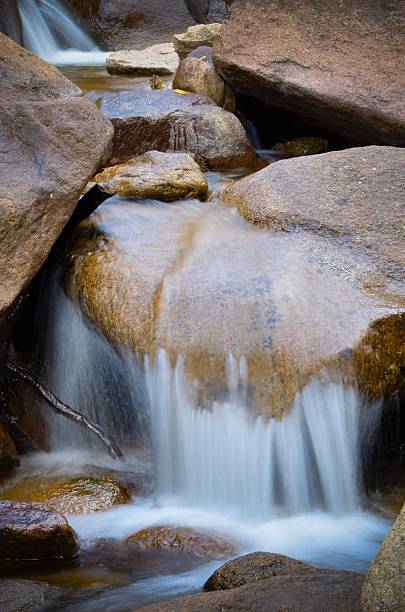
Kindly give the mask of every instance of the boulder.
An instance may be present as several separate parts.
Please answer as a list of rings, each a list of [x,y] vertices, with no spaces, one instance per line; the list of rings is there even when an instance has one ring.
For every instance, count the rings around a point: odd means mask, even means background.
[[[228,17],[231,4],[233,0],[186,0],[190,13],[198,23],[214,23],[223,22]]]
[[[124,51],[117,51],[108,56],[106,62],[107,71],[111,74],[121,74],[131,76],[150,76],[154,75],[163,76],[169,76],[175,73],[179,63],[179,59],[172,43],[164,43],[151,46],[141,51],[134,50]]]
[[[42,581],[20,580],[0,580],[0,609],[4,612],[24,612],[35,611],[46,607],[60,599],[63,594],[63,590],[59,588]]]
[[[11,469],[19,464],[19,460],[15,446],[13,441],[8,433],[0,422],[0,473],[10,471]]]
[[[400,612],[405,600],[405,505],[404,505],[393,527],[383,542],[377,555],[368,572],[362,591],[361,601],[363,612]]]
[[[271,165],[265,169],[236,183],[224,192],[222,201],[238,208],[239,212],[250,221],[285,231],[298,230],[322,235],[339,244],[343,244],[373,257],[377,266],[381,267],[381,273],[403,281],[405,277],[405,256],[402,239],[405,210],[401,202],[403,195],[402,179],[405,169],[405,149],[386,147],[371,146],[288,160],[283,160]]]
[[[294,114],[307,124],[339,134],[351,142],[363,144],[403,144],[405,140],[405,111],[401,99],[404,82],[401,61],[403,49],[403,4],[398,0],[377,3],[373,0],[357,0],[351,3],[313,0],[257,0],[253,5],[251,0],[239,0],[232,8],[230,20],[222,27],[214,53],[214,63],[219,73],[235,92],[256,98],[270,107]]]
[[[192,528],[171,526],[157,526],[144,529],[138,532],[126,539],[127,543],[135,544],[141,548],[148,549],[156,549],[164,551],[181,553],[193,555],[205,559],[215,559],[229,557],[235,553],[235,549],[228,541],[217,535],[200,532]]]
[[[176,34],[173,38],[174,47],[180,59],[184,59],[191,51],[201,46],[207,46],[212,47],[215,42],[218,38],[223,24],[217,23],[212,23],[210,24],[200,24],[189,27],[186,32],[180,34]]]
[[[35,102],[55,100],[80,95],[82,91],[53,66],[18,45],[0,32],[0,97],[7,101],[9,106],[11,101],[16,102],[31,101]]]
[[[37,502],[54,510],[63,514],[86,514],[100,511],[104,511],[116,505],[128,503],[131,498],[126,488],[121,484],[108,477],[98,478],[82,477],[78,477],[61,484],[41,491],[33,495],[30,500],[32,502]]]
[[[102,48],[110,50],[142,49],[157,43],[164,43],[171,39],[175,33],[183,31],[195,22],[189,11],[185,0],[170,0],[170,5],[162,5],[161,0],[85,0],[66,0],[73,12],[80,17],[99,42]]]
[[[205,583],[203,589],[206,591],[221,591],[236,588],[249,583],[257,583],[258,581],[265,580],[274,576],[296,576],[306,574],[322,573],[319,569],[287,556],[264,552],[256,552],[239,557],[226,563],[215,571]]]
[[[18,299],[41,267],[76,206],[84,186],[110,154],[110,146],[113,130],[111,124],[99,111],[96,105],[88,99],[78,97],[79,90],[53,67],[28,53],[2,35],[0,57],[0,147],[2,151],[0,167],[0,363],[7,348],[7,340]]]
[[[257,612],[278,612],[282,611],[295,612],[343,612],[359,612],[360,606],[360,592],[364,578],[361,574],[332,570],[321,570],[295,575],[275,575],[271,578],[250,582],[240,587],[225,590],[187,596],[140,608],[144,612],[218,612],[239,610]]]
[[[225,84],[222,78],[216,72],[212,64],[208,58],[187,57],[180,62],[175,74],[173,82],[173,88],[204,95],[210,98],[219,106],[223,106],[225,99]]]
[[[42,560],[73,556],[77,550],[78,546],[77,535],[62,515],[44,506],[27,503],[17,503],[2,501],[0,505],[0,546],[2,553],[2,563],[17,560]]]
[[[149,150],[168,151],[182,151],[197,155],[212,169],[221,169],[245,166],[252,166],[257,163],[257,157],[249,142],[243,126],[236,116],[218,107],[207,97],[191,93],[182,94],[169,89],[153,90],[143,85],[133,91],[108,95],[101,100],[101,110],[113,123],[115,130],[113,154],[110,164],[122,163],[134,156],[142,154]]]
[[[107,168],[93,178],[92,184],[97,184],[100,190],[106,193],[127,197],[136,197],[160,200],[170,202],[185,198],[193,198],[206,199],[208,191],[208,183],[199,166],[190,155],[183,153],[164,153],[156,151],[150,151],[142,155],[131,159],[128,162]]]

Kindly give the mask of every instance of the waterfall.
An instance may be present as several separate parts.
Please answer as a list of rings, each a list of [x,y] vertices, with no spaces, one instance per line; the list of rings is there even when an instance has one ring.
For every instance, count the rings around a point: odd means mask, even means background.
[[[177,497],[185,504],[232,513],[250,520],[268,520],[277,516],[298,514],[321,509],[338,515],[359,510],[361,485],[360,468],[361,432],[367,430],[360,421],[364,416],[375,425],[379,409],[368,406],[362,411],[362,400],[354,388],[331,382],[326,384],[314,378],[297,397],[292,411],[280,421],[273,419],[267,422],[261,417],[250,415],[247,405],[247,364],[243,358],[239,362],[229,355],[227,360],[228,400],[222,403],[214,403],[208,408],[198,406],[186,378],[183,360],[179,359],[173,371],[164,351],[160,351],[154,365],[146,359],[147,382],[152,410],[152,434],[155,454],[157,495],[159,500]]]
[[[59,64],[96,64],[104,62],[106,54],[99,50],[94,41],[75,23],[74,18],[60,0],[18,0],[17,5],[20,16],[22,28],[22,38],[24,46],[33,53],[52,63]]]

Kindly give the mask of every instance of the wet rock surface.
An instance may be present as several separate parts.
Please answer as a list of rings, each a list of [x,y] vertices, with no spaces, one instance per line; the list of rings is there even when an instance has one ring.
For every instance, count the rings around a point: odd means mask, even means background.
[[[195,49],[201,46],[207,46],[212,47],[220,34],[222,26],[221,24],[212,23],[206,25],[202,24],[189,27],[187,31],[181,34],[176,34],[173,38],[174,47],[179,57],[183,59],[191,52]]]
[[[199,166],[190,155],[182,153],[164,153],[156,151],[151,151],[134,158],[125,163],[107,168],[93,178],[92,183],[96,184],[103,192],[126,197],[135,197],[148,198],[170,202],[185,198],[191,198],[206,199],[208,191],[208,184]]]
[[[368,572],[362,591],[361,601],[363,612],[373,612],[377,610],[383,612],[399,612],[405,600],[405,505],[404,505],[394,525],[382,545]]]
[[[60,599],[63,594],[63,590],[59,588],[43,582],[28,580],[0,580],[0,609],[4,612],[26,612],[33,610],[43,609],[43,606],[48,607]]]
[[[124,51],[118,51],[108,56],[106,62],[107,71],[111,74],[120,74],[134,76],[150,76],[154,75],[163,76],[168,76],[174,74],[179,63],[179,59],[172,43],[164,43],[149,47],[141,51],[134,50]]]
[[[2,553],[2,564],[15,560],[32,560],[55,559],[74,555],[78,547],[77,536],[64,517],[60,514],[44,506],[26,503],[16,503],[4,501],[0,503],[0,545]]]
[[[333,612],[358,612],[360,608],[360,591],[364,579],[363,575],[347,572],[327,571],[323,570],[319,574],[315,572],[302,575],[276,575],[271,578],[248,583],[238,588],[234,588],[224,591],[198,594],[171,600],[163,603],[146,606],[140,609],[146,612],[218,612],[238,610],[279,612],[284,609],[293,612],[323,612],[327,610]]]
[[[352,142],[367,144],[403,144],[405,140],[405,116],[403,106],[400,102],[404,79],[400,60],[403,48],[402,26],[404,14],[402,2],[376,3],[371,0],[351,3],[311,0],[276,0],[272,2],[265,0],[240,0],[233,5],[229,22],[223,26],[215,52],[215,64],[219,72],[236,92],[257,98],[266,104],[283,110],[287,110],[311,124],[345,136]]]
[[[0,422],[0,473],[7,472],[19,464],[19,460],[15,446],[13,441],[8,433]]]
[[[244,585],[248,583],[253,583],[270,578],[274,576],[294,576],[311,573],[321,573],[321,571],[314,567],[290,557],[264,552],[255,552],[230,561],[225,564],[213,573],[204,585],[203,589],[208,592],[211,591],[221,591],[236,588]]]
[[[126,543],[136,545],[144,549],[158,549],[164,551],[189,554],[205,559],[215,559],[228,557],[235,553],[235,549],[233,545],[220,536],[198,531],[192,528],[171,526],[156,526],[144,529],[127,538]]]
[[[130,502],[130,496],[128,490],[121,484],[108,477],[100,478],[78,477],[62,484],[56,485],[33,495],[29,501],[39,503],[63,514],[86,514],[100,511],[104,511],[118,504],[124,504]]]
[[[168,151],[182,151],[194,154],[203,159],[210,168],[229,168],[257,164],[257,157],[248,140],[244,128],[236,116],[219,108],[207,97],[191,93],[181,94],[169,89],[155,90],[143,86],[132,92],[109,95],[102,99],[101,110],[112,122],[115,129],[113,155],[110,164],[123,163],[135,155],[139,155],[149,150]]]

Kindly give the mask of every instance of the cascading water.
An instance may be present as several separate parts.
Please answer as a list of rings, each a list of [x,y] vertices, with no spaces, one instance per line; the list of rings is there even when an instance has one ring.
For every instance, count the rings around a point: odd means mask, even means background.
[[[187,382],[182,358],[172,370],[165,351],[160,351],[153,366],[146,360],[147,379],[152,411],[152,431],[155,453],[158,500],[163,500],[174,496],[194,506],[227,512],[252,520],[268,520],[276,516],[303,513],[319,509],[338,514],[353,512],[360,507],[360,454],[361,448],[360,429],[361,399],[355,389],[335,383],[322,384],[316,379],[312,380],[296,398],[292,411],[280,421],[273,419],[266,423],[263,418],[249,414],[247,402],[247,364],[243,358],[238,362],[229,354],[227,361],[228,399],[223,403],[214,403],[208,408],[199,407]],[[378,414],[378,407],[367,406],[366,418],[372,422]]]
[[[73,17],[68,10],[60,0],[18,0],[17,5],[20,16],[22,28],[23,45],[33,53],[52,63],[59,64],[102,64],[107,54],[100,51],[90,36],[83,31],[75,22]]]

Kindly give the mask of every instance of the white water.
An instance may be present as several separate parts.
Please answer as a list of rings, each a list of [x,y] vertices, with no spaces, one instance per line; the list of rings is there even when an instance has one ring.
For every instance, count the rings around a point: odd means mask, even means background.
[[[22,24],[22,34],[24,46],[33,53],[52,63],[60,65],[79,64],[88,65],[104,63],[107,53],[101,51],[90,37],[75,23],[74,18],[60,0],[16,0]]]
[[[360,454],[362,443],[360,436],[360,417],[368,410],[367,420],[374,420],[379,409],[367,405],[362,412],[362,401],[355,389],[334,383],[322,384],[314,378],[297,397],[292,410],[280,421],[273,419],[268,422],[249,413],[247,393],[247,362],[242,358],[239,363],[229,354],[227,361],[228,399],[224,403],[215,402],[209,408],[199,406],[185,375],[183,360],[179,360],[173,371],[164,351],[160,351],[153,366],[146,360],[147,382],[152,412],[152,435],[155,455],[156,485],[157,498],[160,502],[175,498],[188,505],[222,512],[254,522],[318,510],[324,510],[338,515],[358,510],[360,506]]]

